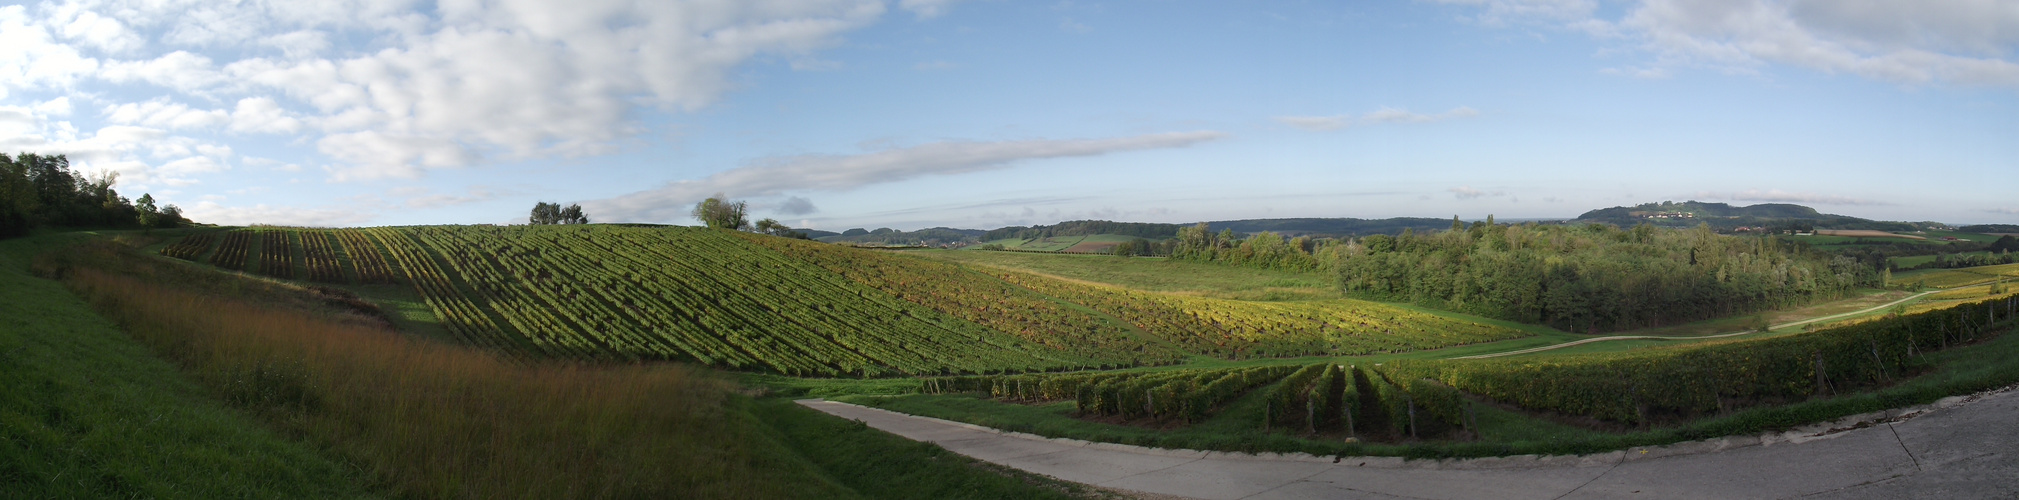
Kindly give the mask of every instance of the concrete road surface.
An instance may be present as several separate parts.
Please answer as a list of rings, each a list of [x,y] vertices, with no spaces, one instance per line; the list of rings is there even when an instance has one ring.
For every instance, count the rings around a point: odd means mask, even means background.
[[[2019,392],[2008,388],[1972,396],[1949,398],[1935,404],[1859,416],[1780,433],[1734,437],[1577,457],[1523,457],[1409,462],[1389,457],[1323,457],[1159,449],[1042,437],[828,401],[804,400],[800,404],[915,440],[930,442],[966,456],[1065,480],[1116,489],[1203,499],[1372,499],[1799,498],[1856,499],[1932,498],[1951,499],[1995,498],[2019,500]]]

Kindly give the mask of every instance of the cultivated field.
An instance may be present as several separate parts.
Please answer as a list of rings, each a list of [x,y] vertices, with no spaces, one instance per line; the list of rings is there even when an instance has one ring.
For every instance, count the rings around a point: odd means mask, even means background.
[[[1238,359],[1403,352],[1528,336],[1528,332],[1368,302],[1341,299],[1264,303],[1178,295],[1081,284],[1028,273],[980,270],[902,255],[742,233],[691,228],[424,226],[334,230],[267,228],[225,231],[213,250],[208,232],[164,246],[163,255],[187,259],[210,253],[212,264],[287,279],[302,278],[375,290],[365,284],[395,282],[410,287],[452,337],[462,342],[521,355],[543,357],[683,360],[729,368],[808,376],[1014,372],[1172,364],[1191,357]]]

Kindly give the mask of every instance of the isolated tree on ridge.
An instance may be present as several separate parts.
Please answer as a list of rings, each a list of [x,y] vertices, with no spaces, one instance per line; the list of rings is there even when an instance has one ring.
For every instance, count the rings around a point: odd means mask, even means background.
[[[729,201],[724,193],[717,194],[698,203],[690,214],[710,228],[741,230],[751,227],[747,217],[747,203],[742,201]]]
[[[589,219],[583,212],[579,204],[572,204],[565,208],[556,203],[538,202],[531,212],[528,224],[537,225],[570,224],[589,224]]]

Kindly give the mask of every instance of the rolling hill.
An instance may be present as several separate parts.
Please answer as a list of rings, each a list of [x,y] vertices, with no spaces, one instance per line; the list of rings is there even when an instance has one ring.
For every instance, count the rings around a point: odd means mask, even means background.
[[[1171,364],[1194,356],[1227,359],[1371,353],[1423,349],[1517,337],[1527,333],[1368,302],[1341,299],[1286,305],[1184,297],[1077,284],[1035,275],[980,270],[898,254],[749,233],[684,227],[589,226],[432,226],[331,229],[252,228],[195,233],[161,248],[166,256],[280,278],[348,287],[367,297],[417,297],[450,339],[528,357],[633,360],[681,360],[727,368],[807,376],[858,376],[1016,372]]]

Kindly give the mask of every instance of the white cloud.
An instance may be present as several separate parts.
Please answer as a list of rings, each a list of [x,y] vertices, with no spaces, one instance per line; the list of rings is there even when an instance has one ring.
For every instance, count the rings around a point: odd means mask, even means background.
[[[140,125],[171,130],[213,127],[230,121],[230,114],[221,110],[204,110],[194,109],[184,104],[173,102],[163,98],[138,103],[129,103],[110,106],[104,112],[106,119],[113,123],[127,125]]]
[[[900,0],[898,4],[900,8],[912,12],[919,18],[923,19],[936,17],[945,13],[956,0]]]
[[[201,201],[194,206],[185,208],[185,215],[192,220],[205,223],[228,225],[270,224],[279,225],[321,227],[338,227],[359,225],[374,219],[377,214],[360,211],[352,208],[322,209],[271,206],[264,204],[249,206],[226,206],[210,201]]]
[[[0,98],[5,98],[10,89],[35,89],[47,86],[66,87],[81,77],[95,72],[100,66],[98,59],[86,57],[74,47],[56,42],[45,28],[28,17],[25,6],[15,5],[0,7]]]
[[[2019,215],[2019,208],[1995,208],[1991,209],[1987,209],[1981,210],[1982,212],[1989,213],[2011,215]]]
[[[11,91],[52,89],[74,98],[90,96],[117,115],[115,123],[171,130],[225,126],[239,133],[307,133],[320,151],[341,163],[330,170],[332,178],[416,177],[431,169],[459,167],[490,158],[570,157],[610,153],[644,128],[635,114],[641,106],[669,112],[708,106],[734,87],[733,69],[757,57],[774,56],[814,70],[836,66],[811,57],[814,51],[837,44],[840,36],[877,20],[888,6],[879,0],[665,2],[654,0],[473,0],[435,3],[406,0],[345,0],[326,2],[163,2],[132,0],[58,1],[0,8],[0,99]],[[152,102],[117,101],[116,93],[86,93],[79,82],[156,87],[171,93]],[[910,0],[897,5],[926,18],[943,12],[951,2]],[[236,103],[220,111],[195,109],[168,101]]]
[[[38,113],[49,116],[66,116],[72,113],[73,109],[72,105],[67,96],[60,96],[53,99],[36,103],[32,108]]]
[[[1772,189],[1764,191],[1756,189],[1734,192],[1697,192],[1694,197],[1708,199],[1721,199],[1734,201],[1780,203],[1798,203],[1836,205],[1871,206],[1888,206],[1893,204],[1887,202],[1841,196],[1787,191]]]
[[[230,129],[235,132],[258,133],[294,133],[301,129],[302,123],[279,106],[273,99],[264,96],[240,99],[230,117]]]
[[[2019,11],[2006,2],[1979,0],[1886,1],[1882,0],[1731,0],[1725,1],[1639,0],[1626,7],[1618,19],[1600,18],[1591,2],[1575,0],[1437,0],[1444,3],[1472,4],[1481,7],[1480,18],[1495,21],[1528,21],[1557,25],[1602,39],[1622,41],[1653,57],[1643,63],[1610,69],[1609,73],[1646,78],[1666,76],[1678,68],[1704,68],[1747,75],[1769,65],[1787,65],[1830,73],[1845,73],[1876,80],[1905,84],[1945,84],[2019,86],[2019,64],[2012,59],[2012,46],[2019,41]]]
[[[193,95],[205,95],[209,89],[229,82],[228,78],[217,69],[209,57],[184,51],[176,51],[153,59],[141,61],[112,61],[105,64],[98,76],[114,83],[144,82]]]
[[[57,32],[66,39],[76,40],[82,44],[106,53],[116,54],[129,52],[145,45],[145,41],[119,21],[113,18],[105,17],[72,4],[59,7],[50,20],[52,25],[58,26]]]
[[[685,214],[688,206],[720,191],[738,197],[774,196],[795,190],[844,190],[872,184],[896,182],[924,176],[958,174],[1004,168],[1019,160],[1093,156],[1129,151],[1184,147],[1225,137],[1221,132],[1166,133],[1104,139],[1000,141],[996,142],[951,141],[851,155],[811,155],[767,158],[699,180],[677,181],[655,189],[632,193],[611,199],[583,202],[584,207],[611,220],[636,221],[671,220]]]
[[[1401,109],[1384,107],[1357,117],[1349,115],[1317,116],[1279,116],[1272,119],[1276,121],[1297,128],[1315,131],[1335,130],[1355,125],[1366,125],[1390,123],[1428,123],[1457,118],[1476,116],[1480,113],[1472,108],[1461,106],[1442,113],[1431,115],[1411,112]]]

